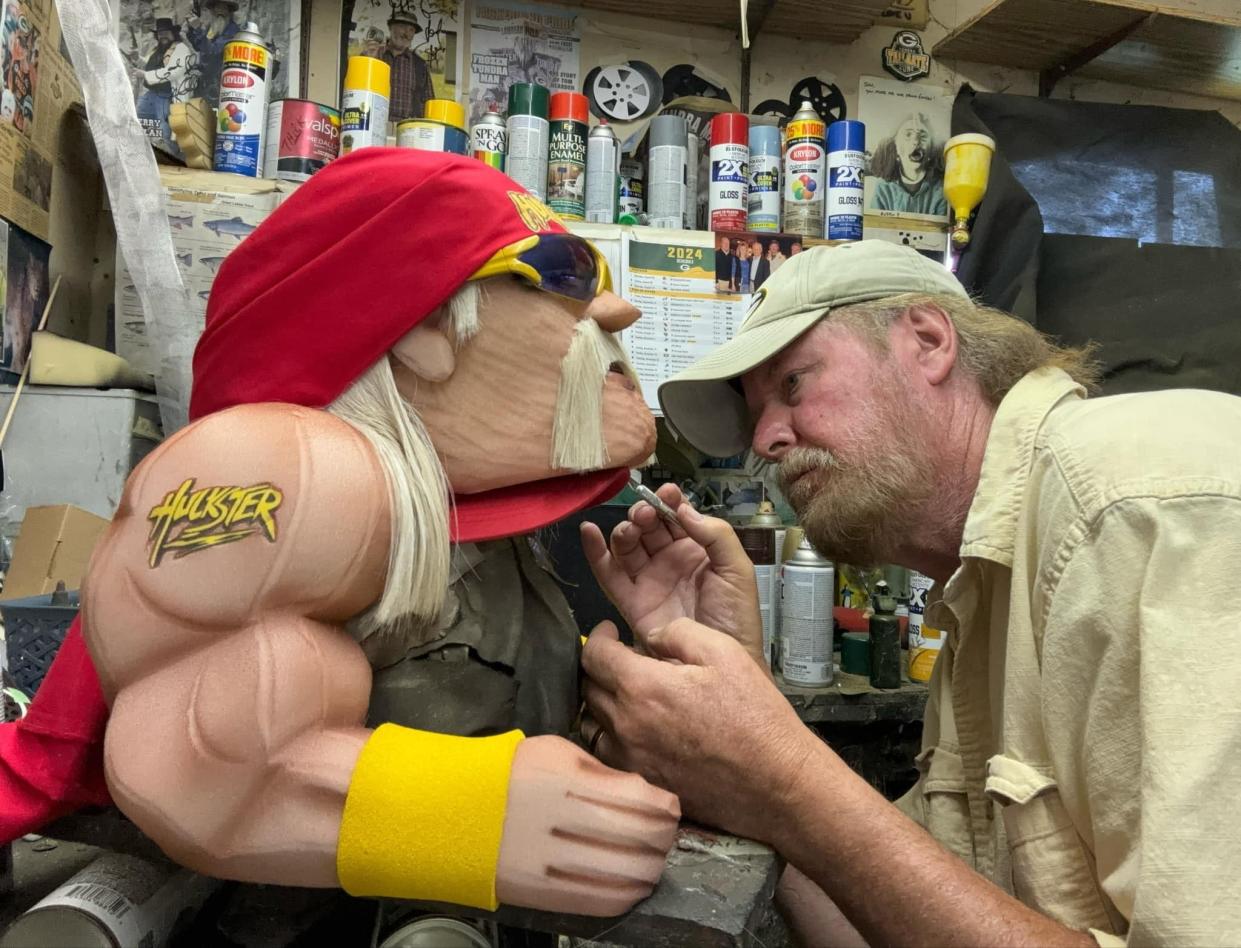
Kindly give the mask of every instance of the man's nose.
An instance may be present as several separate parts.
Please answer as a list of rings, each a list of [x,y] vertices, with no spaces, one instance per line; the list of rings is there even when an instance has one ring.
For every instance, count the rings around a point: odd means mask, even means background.
[[[789,423],[785,413],[774,410],[765,410],[757,421],[752,440],[752,448],[754,452],[765,459],[779,462],[795,446],[796,437]]]
[[[632,325],[641,315],[639,310],[631,304],[610,291],[605,291],[597,296],[586,309],[585,316],[594,320],[606,332],[617,333]]]

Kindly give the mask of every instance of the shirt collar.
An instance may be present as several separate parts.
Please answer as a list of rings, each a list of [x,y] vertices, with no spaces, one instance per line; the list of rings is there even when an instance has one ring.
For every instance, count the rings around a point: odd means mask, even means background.
[[[1037,435],[1050,412],[1063,401],[1085,397],[1085,390],[1060,368],[1044,367],[1028,373],[1003,398],[997,410],[988,437],[978,485],[966,520],[960,552],[963,561],[968,557],[988,559],[1007,567],[1012,565],[1017,521],[1026,490]]]

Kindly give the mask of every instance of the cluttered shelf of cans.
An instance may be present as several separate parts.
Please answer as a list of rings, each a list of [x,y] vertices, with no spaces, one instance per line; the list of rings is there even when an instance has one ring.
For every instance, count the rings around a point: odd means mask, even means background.
[[[725,111],[710,120],[706,220],[699,220],[699,142],[682,115],[658,115],[651,120],[646,134],[645,161],[622,153],[622,144],[604,118],[591,128],[589,99],[579,92],[551,90],[537,83],[517,82],[509,87],[506,114],[494,106],[467,130],[464,106],[452,99],[428,99],[421,117],[402,120],[395,125],[395,146],[470,155],[504,172],[568,221],[641,225],[674,229],[796,234],[806,238],[845,241],[863,239],[865,128],[860,120],[842,119],[828,123],[807,100],[782,128],[774,118]],[[252,23],[225,46],[213,162],[216,171],[302,182],[334,158],[368,146],[388,145],[392,69],[384,60],[362,55],[349,57],[339,109],[297,98],[266,102],[270,54]],[[945,147],[951,157],[943,191],[954,212],[953,244],[960,249],[968,242],[968,219],[986,187],[970,170],[981,164],[970,152],[985,152],[987,163],[994,146],[985,136],[968,135],[950,139]]]
[[[868,679],[872,688],[888,690],[904,686],[902,643],[908,646],[908,680],[927,683],[943,642],[942,632],[923,620],[932,581],[924,575],[898,568],[865,571],[823,559],[798,527],[786,527],[768,502],[744,526],[734,527],[754,567],[762,621],[764,658],[787,684],[804,690],[832,687],[837,667],[834,653],[839,652],[839,671]]]

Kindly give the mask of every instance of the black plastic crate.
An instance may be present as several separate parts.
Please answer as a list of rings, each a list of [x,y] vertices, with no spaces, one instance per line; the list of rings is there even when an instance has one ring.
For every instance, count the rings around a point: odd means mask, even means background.
[[[0,603],[0,612],[4,621],[9,671],[17,686],[32,695],[44,677],[70,626],[79,611],[79,593],[59,591]]]

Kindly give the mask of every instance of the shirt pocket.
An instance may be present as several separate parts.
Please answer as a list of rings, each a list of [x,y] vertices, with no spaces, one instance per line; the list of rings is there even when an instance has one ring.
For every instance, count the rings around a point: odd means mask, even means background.
[[[1093,860],[1063,804],[1055,780],[1026,763],[999,754],[988,761],[987,796],[1001,805],[1011,861],[1014,893],[1024,904],[1078,932],[1093,928],[1108,933],[1116,932],[1113,913],[1098,884]]]
[[[975,866],[975,855],[964,767],[960,754],[944,745],[924,749],[914,760],[921,774],[916,791],[920,788],[924,827],[943,846],[971,866]]]

